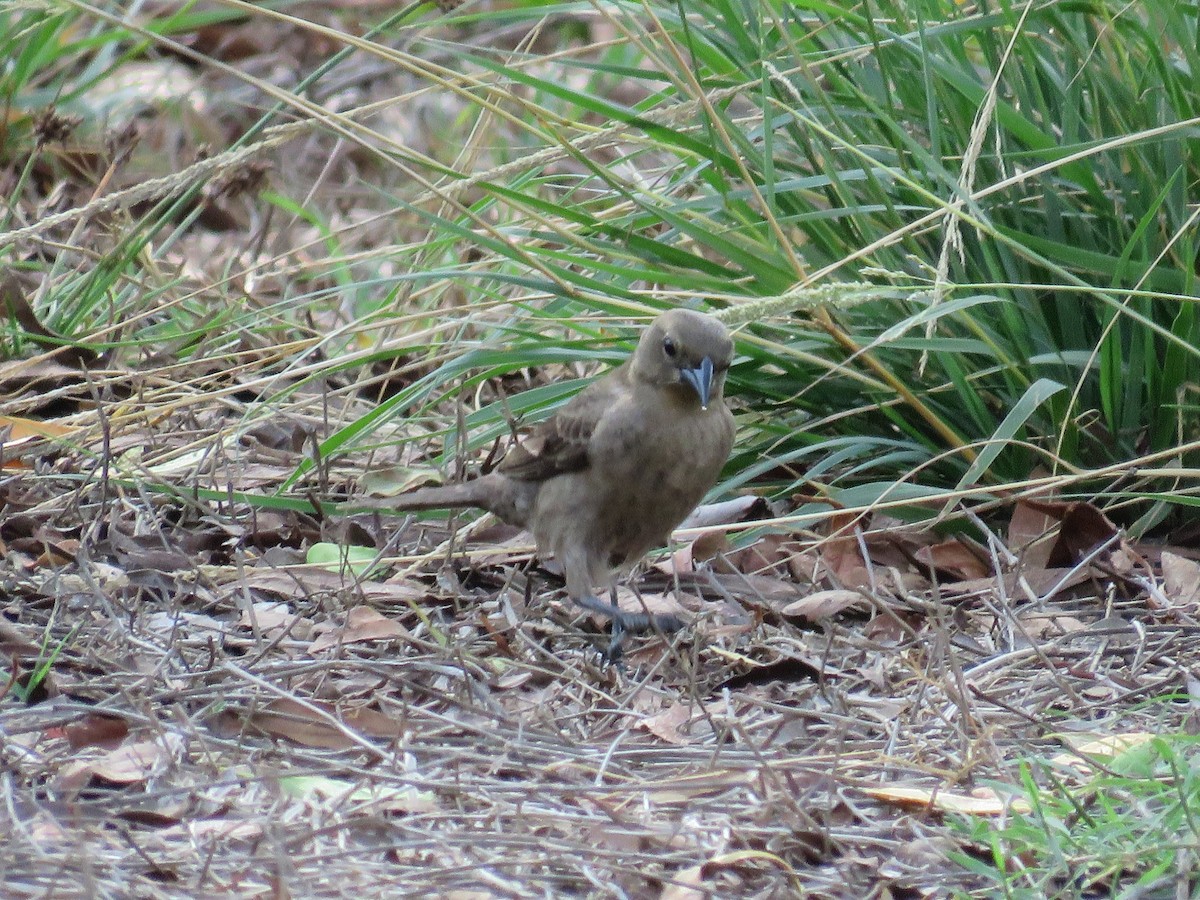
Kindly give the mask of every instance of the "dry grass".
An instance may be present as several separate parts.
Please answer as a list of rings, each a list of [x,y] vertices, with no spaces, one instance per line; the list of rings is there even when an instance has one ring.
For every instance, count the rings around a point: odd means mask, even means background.
[[[874,610],[804,627],[777,611],[811,587],[793,578],[700,572],[678,585],[695,625],[669,642],[650,637],[631,651],[626,672],[598,665],[596,627],[564,603],[551,577],[520,564],[521,550],[491,534],[447,552],[441,526],[358,516],[354,535],[400,558],[388,579],[367,584],[305,565],[299,548],[345,522],[146,494],[111,483],[16,475],[6,481],[5,646],[24,674],[54,651],[53,668],[27,704],[11,689],[0,707],[7,833],[0,856],[8,896],[345,896],[448,895],[879,896],[885,890],[933,895],[972,883],[943,856],[960,844],[933,811],[881,802],[867,791],[894,784],[963,794],[990,780],[1013,784],[1018,762],[1061,751],[1061,732],[1159,731],[1177,727],[1183,711],[1144,700],[1179,690],[1199,660],[1189,620],[1136,629],[1116,617],[1124,607],[1145,608],[1145,596],[1097,598],[1092,582],[1041,598],[1001,597],[1002,585],[936,603],[928,592],[879,591]],[[673,588],[665,576],[653,573],[639,581],[647,596]]]

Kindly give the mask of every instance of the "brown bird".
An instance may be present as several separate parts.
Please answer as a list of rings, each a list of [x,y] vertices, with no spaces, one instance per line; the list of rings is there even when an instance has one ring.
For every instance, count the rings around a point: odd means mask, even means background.
[[[623,630],[674,630],[682,626],[676,617],[629,614],[595,596],[596,585],[610,585],[615,572],[634,566],[649,550],[662,545],[714,484],[732,449],[735,423],[723,400],[724,380],[734,352],[728,329],[717,318],[678,308],[661,314],[643,334],[631,359],[587,387],[506,454],[494,471],[466,483],[419,489],[386,501],[392,508],[411,511],[456,507],[481,507],[509,523],[532,530],[541,554],[552,553],[562,566],[569,595],[581,607],[610,617],[614,627],[608,658],[617,659]]]

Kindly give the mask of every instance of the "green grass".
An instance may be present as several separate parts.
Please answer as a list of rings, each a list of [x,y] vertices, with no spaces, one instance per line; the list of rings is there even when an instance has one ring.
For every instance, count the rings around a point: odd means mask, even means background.
[[[1168,496],[1179,478],[1155,478],[1152,466],[1169,460],[1190,476],[1197,433],[1196,210],[1188,199],[1200,173],[1194,7],[1170,2],[1149,10],[1102,2],[1023,7],[926,2],[870,5],[701,2],[683,6],[642,6],[527,3],[498,12],[463,8],[448,19],[461,29],[537,28],[554,17],[583,26],[551,31],[562,42],[547,64],[545,51],[450,40],[421,9],[408,9],[380,33],[406,37],[402,47],[344,35],[344,52],[309,74],[303,94],[246,77],[247,85],[269,91],[266,117],[246,117],[247,137],[299,111],[361,149],[366,196],[401,222],[393,242],[370,242],[316,204],[305,210],[305,186],[276,181],[276,213],[318,228],[316,259],[266,308],[246,310],[226,280],[180,298],[183,286],[154,265],[198,216],[197,183],[183,183],[128,221],[90,267],[51,266],[45,320],[61,334],[100,349],[176,345],[199,358],[232,353],[230,334],[319,341],[330,370],[362,378],[372,337],[430,328],[423,347],[442,361],[384,409],[327,437],[325,452],[354,448],[384,416],[438,416],[444,398],[481,380],[632,338],[631,331],[598,330],[581,316],[626,320],[674,303],[696,303],[738,316],[739,304],[767,301],[744,330],[729,385],[746,412],[728,482],[781,496],[812,486],[836,502],[868,503],[894,493],[896,481],[987,495],[1040,469],[1077,476],[1066,489],[1102,501],[1124,472],[1141,467],[1135,489],[1111,498],[1124,522],[1149,530],[1184,508],[1137,495]],[[2,96],[10,113],[3,149],[23,192],[35,164],[54,163],[31,124],[50,103],[87,121],[89,93],[124,62],[152,55],[206,23],[255,13],[239,2],[111,27],[122,15],[67,1],[46,5],[56,14],[9,12]],[[350,60],[369,59],[413,73],[416,96],[435,99],[437,131],[418,149],[373,126],[379,103],[337,113],[306,98]],[[875,284],[875,297],[807,306],[795,292],[839,282]],[[349,316],[345,328],[316,337],[304,316],[334,303]],[[502,426],[502,408],[479,410],[480,447]],[[582,38],[601,20],[613,38],[595,46]],[[793,480],[758,464],[767,458],[793,463]],[[462,343],[464,320],[490,331]],[[284,7],[271,18],[303,30]]]
[[[1200,886],[1196,874],[1200,857],[1200,755],[1195,737],[1163,736],[1109,759],[1081,785],[1077,773],[1052,763],[1024,767],[1024,782],[1016,795],[1028,801],[1032,812],[1013,815],[999,823],[990,820],[960,821],[958,827],[978,849],[974,855],[958,854],[958,862],[993,886],[990,896],[1024,898],[1197,896]]]

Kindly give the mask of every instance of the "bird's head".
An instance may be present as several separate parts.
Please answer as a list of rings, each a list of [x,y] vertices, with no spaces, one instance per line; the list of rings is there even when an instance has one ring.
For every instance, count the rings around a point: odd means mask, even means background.
[[[695,394],[702,408],[707,408],[712,401],[722,399],[725,375],[733,358],[733,342],[725,325],[711,316],[687,309],[672,309],[660,315],[642,335],[631,362],[632,375],[637,380],[661,386],[682,385]]]

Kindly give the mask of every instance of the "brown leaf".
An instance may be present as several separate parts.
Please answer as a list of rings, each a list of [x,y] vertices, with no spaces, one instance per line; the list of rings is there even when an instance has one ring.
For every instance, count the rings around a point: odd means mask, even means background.
[[[680,703],[676,702],[655,715],[644,717],[637,725],[650,733],[669,743],[677,745],[685,745],[690,743],[690,738],[681,730],[690,719],[690,713],[687,707]]]
[[[870,612],[871,605],[859,590],[831,589],[812,593],[804,597],[787,604],[779,611],[781,615],[813,621],[832,617],[845,610],[852,609],[862,612]]]
[[[1007,546],[1014,553],[1018,555],[1028,567],[1043,568],[1047,566],[1054,547],[1054,540],[1047,535],[1060,520],[1024,501],[1020,501],[1014,506],[1007,531]]]
[[[63,365],[79,368],[92,367],[101,361],[99,355],[89,348],[75,345],[69,340],[57,334],[43,324],[26,298],[26,293],[21,284],[11,272],[6,272],[0,279],[0,310],[10,322],[15,322],[24,332],[30,342],[53,354],[54,358]]]
[[[688,573],[696,571],[696,563],[716,560],[729,550],[731,545],[727,535],[724,531],[711,530],[703,532],[692,541],[684,545],[676,551],[668,562],[659,565],[667,574],[678,573]],[[729,566],[724,566],[722,570],[728,570]]]
[[[408,637],[409,633],[400,623],[386,617],[374,609],[364,606],[357,606],[348,611],[345,624],[340,627],[318,625],[313,630],[319,633],[308,651],[313,654],[344,644],[395,640]]]
[[[142,782],[159,773],[170,763],[173,757],[172,743],[178,744],[178,740],[172,741],[169,734],[163,739],[153,739],[120,746],[99,759],[91,762],[88,767],[93,776],[114,784],[130,784]]]
[[[745,769],[712,769],[693,774],[681,774],[673,779],[663,779],[640,791],[640,795],[647,802],[657,805],[684,804],[698,797],[712,796],[732,790],[743,790],[748,786],[756,783],[759,776],[754,771]],[[627,792],[594,795],[594,801],[612,810],[627,810],[629,801]]]
[[[377,711],[365,708],[355,708],[339,711],[333,704],[314,700],[307,704],[288,698],[279,698],[250,714],[248,724],[266,734],[287,739],[306,746],[344,751],[360,744],[334,723],[339,722],[352,731],[369,738],[394,739],[403,734],[400,725],[389,717]]]
[[[789,575],[789,567],[795,557],[801,550],[801,545],[789,535],[775,534],[766,534],[752,544],[734,553],[726,556],[736,570],[748,574],[764,574]]]
[[[1093,504],[1081,501],[1073,502],[1053,502],[1028,499],[1021,502],[1032,510],[1022,528],[1034,527],[1033,513],[1039,513],[1060,524],[1058,534],[1046,558],[1046,565],[1051,567],[1072,565],[1100,544],[1113,538],[1118,532],[1116,526]]]
[[[825,542],[821,545],[823,552],[823,561],[838,585],[846,589],[867,588],[871,583],[869,571],[863,559],[858,540],[853,537],[839,537]]]
[[[54,420],[37,420],[8,415],[0,415],[0,433],[4,433],[5,453],[9,453],[21,442],[39,438],[54,439],[70,437],[76,434],[81,430],[80,426],[63,424]]]
[[[648,612],[655,615],[664,614],[669,614],[678,616],[685,615],[687,611],[674,596],[663,593],[638,593],[627,587],[621,586],[618,590],[617,602],[620,609],[626,612],[637,614]]]
[[[0,617],[0,652],[15,654],[21,657],[37,656],[41,651],[41,647],[38,643],[28,640],[20,627],[9,622],[7,618]],[[0,552],[3,552],[3,545],[0,541]],[[5,561],[11,563],[10,559]]]
[[[956,539],[918,548],[914,555],[919,562],[945,575],[958,580],[986,577],[990,572],[990,567],[969,547]]]
[[[1018,619],[1026,633],[1033,638],[1041,639],[1058,637],[1062,635],[1079,631],[1087,627],[1085,623],[1076,617],[1049,612],[1040,607],[1019,613]]]
[[[169,843],[179,840],[192,840],[203,846],[227,842],[250,841],[260,838],[263,832],[262,823],[230,818],[216,818],[214,819],[196,819],[161,829],[157,833],[159,840]]]
[[[1099,508],[1088,502],[1074,503],[1063,519],[1059,542],[1070,563],[1074,563],[1101,544],[1110,540],[1120,532],[1117,526],[1107,518]],[[1052,555],[1052,562],[1056,559]]]
[[[732,596],[743,602],[754,605],[765,604],[769,607],[796,599],[801,592],[793,581],[765,575],[721,574],[713,576],[715,581]]]
[[[41,529],[38,537],[43,541],[44,549],[42,553],[35,561],[36,566],[44,568],[58,568],[69,564],[75,560],[80,546],[80,540],[72,538],[56,538],[52,540],[42,537],[42,532],[49,529]]]
[[[1004,595],[1008,597],[1019,596],[1023,599],[1030,599],[1024,589],[1025,584],[1035,596],[1041,597],[1056,587],[1061,591],[1088,581],[1094,576],[1090,568],[1060,567],[1006,572],[999,581],[996,577],[972,579],[944,584],[940,588],[940,593],[945,599],[961,598],[971,595],[997,595],[1003,586]]]
[[[670,883],[666,885],[659,896],[659,900],[703,900],[712,896],[711,892],[702,888],[705,879],[703,865],[695,865],[672,873]]]
[[[1200,602],[1200,563],[1164,550],[1161,555],[1161,561],[1163,577],[1163,594],[1177,607]]]
[[[96,746],[111,749],[117,748],[129,733],[128,723],[124,718],[93,713],[89,713],[77,721],[64,726],[63,732],[71,748],[75,750],[90,746]]]
[[[243,612],[237,624],[240,628],[252,629],[256,628],[265,639],[274,640],[286,634],[296,640],[307,640],[313,632],[313,621],[292,611],[291,606],[285,602],[274,602],[260,601],[253,604]]]
[[[427,587],[405,582],[379,582],[365,581],[355,585],[353,578],[313,565],[295,565],[285,571],[265,567],[247,572],[244,579],[228,585],[228,594],[239,596],[246,587],[265,593],[278,595],[285,599],[325,592],[341,592],[353,586],[355,594],[372,606],[384,606],[388,604],[424,600],[429,594]]]
[[[818,544],[824,566],[834,579],[838,587],[849,589],[869,587],[871,580],[855,529],[865,523],[856,515],[841,513],[831,517],[827,524],[832,536]]]
[[[863,792],[877,799],[903,808],[944,812],[952,812],[978,816],[995,816],[1011,811],[1026,813],[1030,811],[1029,803],[1019,798],[1006,800],[991,789],[981,788],[968,795],[939,789],[886,786],[881,788],[866,788]]]
[[[748,660],[743,657],[743,662],[750,662],[753,667],[742,674],[732,676],[720,684],[717,690],[738,690],[743,688],[775,682],[791,683],[796,682],[816,682],[823,679],[836,678],[840,674],[834,667],[815,657],[788,656],[763,664]]]
[[[44,409],[48,415],[60,416],[79,408],[88,389],[78,370],[64,365],[54,359],[41,356],[36,358],[0,361],[0,395],[20,399],[20,409],[27,415],[34,415]],[[47,455],[55,436],[50,434],[38,439],[32,433],[23,439],[28,442],[20,447],[25,458],[40,458]],[[51,423],[46,430],[58,430]],[[66,437],[79,438],[78,433]]]

